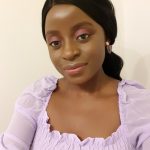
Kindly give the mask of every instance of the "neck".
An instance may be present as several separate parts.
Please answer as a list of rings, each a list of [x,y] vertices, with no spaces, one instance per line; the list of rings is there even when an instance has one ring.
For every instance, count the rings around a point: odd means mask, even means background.
[[[83,95],[96,94],[96,93],[101,91],[102,92],[103,90],[112,79],[113,78],[108,77],[103,71],[101,72],[99,71],[98,73],[86,82],[82,84],[74,84],[70,83],[67,79],[63,78],[62,81],[63,89],[67,89],[67,93],[77,93]]]

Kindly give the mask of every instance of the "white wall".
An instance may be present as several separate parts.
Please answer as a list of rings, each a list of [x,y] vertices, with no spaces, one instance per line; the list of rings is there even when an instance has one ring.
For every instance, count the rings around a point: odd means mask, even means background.
[[[150,11],[149,7],[150,5],[150,1],[148,0],[123,0],[123,21],[124,19],[123,28],[123,47],[125,64],[124,71],[125,77],[130,79],[134,79],[139,81],[149,88],[150,86],[150,36]]]
[[[135,80],[136,80],[143,84],[145,87],[150,88],[150,68],[149,70],[150,62],[150,57],[149,59],[150,53],[150,11],[149,7],[150,5],[150,1],[148,0],[141,0],[143,1],[137,0],[112,0],[114,3],[116,7],[116,12],[118,21],[119,29],[119,34],[117,38],[116,44],[114,48],[115,51],[123,58],[124,62],[124,67],[122,71],[122,77],[126,79]]]
[[[5,0],[0,0],[0,133],[6,128],[12,114],[14,106],[15,101],[17,97],[24,88],[31,83],[42,76],[50,73],[59,76],[50,62],[47,48],[42,37],[41,30],[41,12],[42,6],[44,2],[43,0],[10,0],[9,2]],[[150,11],[147,6],[150,6],[150,0],[144,0],[140,1],[138,0],[113,0],[116,10],[117,17],[119,27],[119,31],[116,43],[114,47],[115,52],[119,54],[123,58],[125,62],[124,68],[122,72],[122,76],[127,79],[137,80],[145,85],[145,87],[150,87],[150,70],[148,66],[150,65],[150,60],[148,59],[150,47],[149,43],[150,41],[150,19]]]
[[[44,2],[43,0],[27,0],[0,0],[0,132],[5,129],[10,119],[10,117],[13,111],[15,101],[17,97],[23,89],[35,80],[47,74],[53,73],[56,74],[50,62],[48,51],[45,43],[42,37],[41,28],[41,12],[42,6]]]

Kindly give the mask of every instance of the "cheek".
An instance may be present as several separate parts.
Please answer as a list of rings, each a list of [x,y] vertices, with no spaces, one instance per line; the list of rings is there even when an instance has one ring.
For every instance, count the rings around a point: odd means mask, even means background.
[[[105,56],[105,46],[103,42],[101,44],[98,40],[98,42],[94,41],[95,42],[91,42],[89,43],[83,47],[82,46],[83,52],[83,54],[87,54],[85,55],[90,59],[100,59],[98,60],[102,59],[103,60]]]
[[[98,66],[98,68],[102,67],[102,65],[104,61],[105,56],[105,52],[103,48],[101,49],[96,49],[95,52],[94,52],[90,54],[91,58],[90,56],[90,62],[92,66],[97,68]]]
[[[59,69],[60,67],[60,54],[56,52],[53,52],[53,53],[49,51],[49,54],[51,61],[56,68],[57,70],[61,70]]]
[[[87,44],[85,48],[84,47],[84,52],[82,53],[86,54],[85,56],[87,59],[89,63],[90,68],[92,71],[93,72],[97,71],[98,69],[102,68],[102,65],[104,61],[105,55],[105,43],[101,41],[95,41],[97,40],[93,41]]]
[[[103,37],[103,36],[99,38],[96,38],[93,42],[93,49],[95,49],[95,53],[93,54],[97,54],[96,55],[99,59],[103,60],[105,56],[105,41]]]

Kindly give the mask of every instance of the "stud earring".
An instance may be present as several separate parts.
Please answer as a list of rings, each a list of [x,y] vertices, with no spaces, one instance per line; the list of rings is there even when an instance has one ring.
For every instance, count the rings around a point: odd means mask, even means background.
[[[112,51],[112,47],[108,41],[106,41],[106,48],[109,54],[111,54]]]

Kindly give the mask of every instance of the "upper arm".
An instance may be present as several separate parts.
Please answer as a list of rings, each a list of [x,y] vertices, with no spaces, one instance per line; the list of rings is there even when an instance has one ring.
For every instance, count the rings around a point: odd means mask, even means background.
[[[37,123],[37,118],[41,110],[42,106],[42,101],[32,93],[31,89],[30,88],[26,90],[25,90],[17,100],[15,106],[15,108],[8,127],[4,133],[2,135],[0,140],[0,144],[1,148],[11,150],[11,149],[16,150],[29,150],[30,146],[32,143],[36,129]]]
[[[6,149],[11,150],[29,150],[31,145],[34,138],[34,135],[36,131],[37,125],[37,120],[40,113],[43,109],[43,107],[50,93],[56,86],[57,79],[49,77],[45,77],[35,82],[30,86],[23,91],[23,92],[18,98],[15,105],[15,109],[11,119],[11,121],[7,129],[0,137],[0,150]]]
[[[127,93],[127,99],[128,103],[126,105],[126,122],[128,130],[128,135],[130,142],[133,146],[134,147],[139,150],[146,150],[147,145],[149,145],[148,147],[150,148],[150,110],[150,92],[149,90],[134,88],[136,87],[131,87]]]

